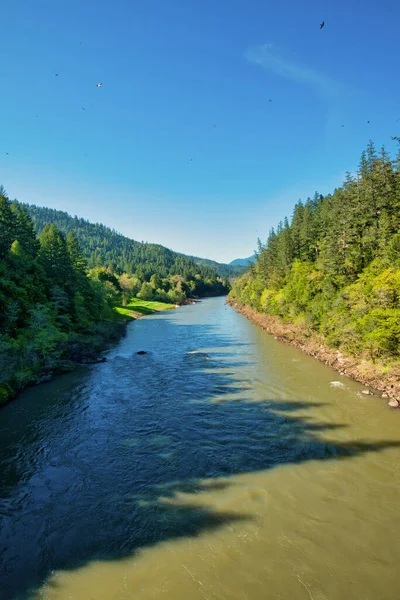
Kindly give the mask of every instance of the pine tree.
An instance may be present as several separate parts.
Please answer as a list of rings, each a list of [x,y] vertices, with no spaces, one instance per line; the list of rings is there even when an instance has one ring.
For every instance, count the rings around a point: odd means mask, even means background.
[[[302,247],[301,233],[303,222],[304,206],[300,199],[299,202],[295,205],[292,217],[291,224],[292,237],[293,251],[293,256],[297,259],[301,259],[301,245]]]
[[[9,251],[13,242],[16,238],[16,222],[15,217],[11,209],[10,203],[8,199],[4,194],[0,194],[0,259],[5,258]]]
[[[40,245],[36,235],[33,223],[25,207],[14,200],[10,206],[15,218],[16,230],[16,238],[25,252],[33,258],[37,256]]]
[[[58,286],[66,291],[71,292],[71,289],[74,277],[74,273],[65,238],[58,228],[54,225],[46,225],[41,234],[40,239],[40,248],[38,256],[39,262],[43,267],[50,284]]]
[[[86,278],[87,263],[83,257],[78,240],[73,231],[69,231],[66,237],[66,245],[69,257],[76,276],[82,276]]]

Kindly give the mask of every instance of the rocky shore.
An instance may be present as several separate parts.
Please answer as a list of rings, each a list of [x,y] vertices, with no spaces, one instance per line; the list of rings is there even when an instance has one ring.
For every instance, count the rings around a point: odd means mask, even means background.
[[[389,366],[378,361],[373,362],[362,357],[351,356],[339,350],[327,346],[322,336],[303,327],[290,323],[285,323],[275,317],[257,312],[248,306],[239,304],[232,298],[228,297],[227,303],[276,339],[297,347],[306,353],[316,358],[337,371],[342,375],[349,377],[363,384],[367,388],[362,393],[371,394],[378,393],[381,397],[387,399],[389,406],[397,409],[400,405],[400,365]]]

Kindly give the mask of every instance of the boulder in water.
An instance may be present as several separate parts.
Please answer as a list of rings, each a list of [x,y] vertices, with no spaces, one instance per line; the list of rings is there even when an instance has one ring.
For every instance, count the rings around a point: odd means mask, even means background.
[[[140,350],[142,351],[138,351],[136,354],[140,355],[144,355],[149,353],[146,351]]]
[[[393,408],[398,408],[400,404],[398,400],[394,399],[390,399],[388,405]]]

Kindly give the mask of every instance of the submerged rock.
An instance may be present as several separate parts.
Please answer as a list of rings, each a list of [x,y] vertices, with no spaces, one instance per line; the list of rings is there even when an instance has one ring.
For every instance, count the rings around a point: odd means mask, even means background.
[[[368,390],[362,390],[362,391],[361,393],[366,395],[370,395],[372,393]]]
[[[331,381],[330,384],[331,387],[340,387],[338,388],[344,387],[344,384],[342,382],[338,381]]]
[[[51,381],[53,378],[53,374],[51,373],[47,373],[40,376],[39,376],[35,382],[36,385],[40,385],[39,384]]]
[[[109,360],[105,357],[98,357],[100,358],[92,359],[84,359],[81,363],[77,363],[83,365],[95,364],[104,363],[108,361]]]
[[[146,351],[140,350],[142,351],[138,351],[136,354],[140,355],[144,355],[149,353]]]

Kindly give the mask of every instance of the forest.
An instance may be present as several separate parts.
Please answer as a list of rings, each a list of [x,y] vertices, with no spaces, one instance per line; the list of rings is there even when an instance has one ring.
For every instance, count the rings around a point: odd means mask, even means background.
[[[228,286],[211,269],[200,267],[187,258],[175,254],[161,246],[136,243],[115,233],[101,225],[93,225],[81,220],[74,220],[65,213],[32,207],[33,220],[26,206],[8,198],[4,188],[0,187],[0,404],[5,402],[27,385],[50,378],[52,373],[74,370],[76,363],[95,361],[100,351],[119,338],[124,329],[124,323],[115,308],[125,304],[133,297],[176,303],[183,303],[186,298],[228,293]]]
[[[39,233],[46,224],[53,223],[65,234],[74,230],[89,268],[104,266],[119,274],[124,272],[130,275],[135,274],[142,280],[148,280],[155,272],[162,278],[172,275],[180,275],[187,279],[197,275],[210,286],[216,286],[215,293],[220,293],[216,275],[225,279],[243,274],[244,268],[219,263],[211,260],[190,256],[175,252],[161,245],[135,241],[99,223],[94,224],[82,218],[74,217],[63,211],[32,205],[24,204],[33,221],[36,229]],[[211,288],[207,293],[212,292]]]
[[[276,228],[271,230],[265,243],[259,242],[257,260],[248,273],[234,282],[231,297],[240,304],[250,306],[260,312],[297,325],[307,332],[322,334],[328,345],[356,356],[362,356],[373,361],[384,361],[386,366],[399,360],[400,356],[400,152],[393,159],[383,147],[378,153],[371,141],[362,155],[356,173],[348,173],[342,186],[325,197],[317,193],[311,198],[296,203],[290,219],[286,218]]]

